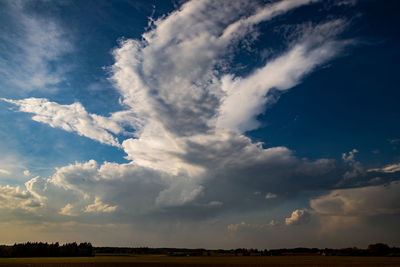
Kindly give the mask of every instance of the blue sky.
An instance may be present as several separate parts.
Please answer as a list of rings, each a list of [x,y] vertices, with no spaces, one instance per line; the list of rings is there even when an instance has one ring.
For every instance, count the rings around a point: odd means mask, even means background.
[[[383,242],[398,246],[400,149],[400,116],[397,65],[399,58],[399,20],[396,16],[397,1],[350,0],[324,1],[304,0],[215,2],[211,1],[4,1],[0,3],[0,159],[0,199],[2,243],[32,241],[90,241],[96,245],[230,248],[235,247],[257,247],[264,248],[302,246],[341,247]]]

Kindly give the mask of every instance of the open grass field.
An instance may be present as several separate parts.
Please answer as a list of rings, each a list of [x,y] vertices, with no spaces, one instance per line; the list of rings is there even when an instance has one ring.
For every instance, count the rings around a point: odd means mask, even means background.
[[[331,267],[350,266],[383,266],[387,267],[392,266],[400,266],[400,258],[390,257],[361,257],[309,256],[276,256],[254,257],[236,257],[232,256],[216,257],[171,257],[154,255],[152,256],[106,256],[88,257],[66,258],[4,258],[0,259],[0,266],[30,266],[34,267],[43,266],[48,267],[52,266],[56,267],[79,266],[145,266],[149,267],[154,266],[217,266],[221,267],[228,266],[250,266],[254,267],[258,266],[281,267],[288,266],[292,267],[299,266],[307,266],[320,267],[327,266]]]

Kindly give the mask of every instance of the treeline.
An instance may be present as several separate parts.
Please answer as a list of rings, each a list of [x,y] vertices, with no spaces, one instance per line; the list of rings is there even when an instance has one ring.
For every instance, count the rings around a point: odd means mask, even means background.
[[[176,257],[185,256],[279,256],[302,255],[340,256],[400,256],[400,248],[394,247],[389,247],[387,244],[379,243],[369,245],[367,249],[362,249],[354,247],[348,248],[336,249],[302,248],[304,247],[286,249],[263,249],[265,250],[242,248],[226,250],[220,249],[216,250],[200,249],[174,248],[157,248],[139,247],[135,248],[123,247],[94,247],[89,243],[69,243],[62,245],[58,243],[26,242],[28,243],[15,244],[11,246],[0,246],[0,257],[67,257],[112,255],[116,256],[121,255],[164,255]]]
[[[209,255],[212,250],[202,249],[198,249],[176,248],[160,248],[138,247],[134,248],[126,247],[95,247],[94,250],[96,255],[156,255],[179,256],[205,256]]]
[[[49,244],[50,243],[34,242],[28,242],[26,243],[16,244],[9,246],[4,245],[0,246],[0,257],[72,257],[89,256],[93,256],[93,246],[89,243],[85,242],[78,245],[76,242],[68,243],[61,245],[60,246],[58,242]]]
[[[387,244],[379,243],[369,245],[367,249],[362,249],[355,247],[336,249],[324,248],[326,249],[310,248],[304,248],[284,249],[280,249],[270,250],[267,252],[271,255],[288,255],[292,254],[296,255],[301,254],[316,254],[326,256],[396,256],[400,256],[400,248],[394,247],[389,247]]]
[[[354,247],[348,248],[336,249],[302,248],[304,247],[286,249],[288,248],[280,249],[263,249],[265,250],[242,248],[226,250],[221,249],[217,250],[197,249],[173,248],[155,248],[141,247],[137,248],[105,247],[98,247],[94,248],[95,254],[99,255],[165,255],[178,257],[181,256],[260,256],[277,256],[300,255],[311,255],[334,256],[400,256],[400,248],[394,247],[389,247],[387,244],[379,243],[369,245],[367,249],[362,249]]]

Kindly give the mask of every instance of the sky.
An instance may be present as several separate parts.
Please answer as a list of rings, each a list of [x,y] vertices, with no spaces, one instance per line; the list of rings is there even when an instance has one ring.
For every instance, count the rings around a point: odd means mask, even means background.
[[[323,0],[151,1],[109,0],[91,1],[0,0],[0,244],[32,241],[55,242],[90,242],[96,246],[129,246],[211,248],[354,247],[366,248],[368,244],[381,242],[400,247],[400,120],[398,63],[400,59],[400,20],[397,15],[400,4],[394,0]]]

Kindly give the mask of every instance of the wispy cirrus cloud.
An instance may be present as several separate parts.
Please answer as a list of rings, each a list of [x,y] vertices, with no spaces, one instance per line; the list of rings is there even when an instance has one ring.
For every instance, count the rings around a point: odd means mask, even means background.
[[[304,76],[320,65],[339,53],[348,42],[334,40],[335,36],[342,31],[345,26],[344,21],[338,20],[334,20],[317,26],[304,31],[303,36],[285,53],[268,62],[265,66],[256,70],[247,77],[236,77],[233,75],[227,75],[222,78],[222,89],[225,93],[220,109],[217,121],[217,126],[221,128],[226,128],[240,132],[244,132],[260,127],[255,117],[264,112],[269,99],[267,94],[273,90],[284,91],[299,83]]]
[[[2,33],[3,48],[0,54],[0,73],[2,80],[0,84],[4,93],[6,88],[12,88],[23,95],[32,91],[52,91],[57,90],[57,85],[64,80],[67,69],[66,65],[62,63],[60,59],[65,55],[73,50],[73,46],[63,30],[55,21],[48,18],[45,19],[30,12],[26,7],[31,1],[4,1],[5,14],[9,16],[9,21],[10,25],[7,25],[7,32]],[[8,33],[13,31],[13,35]]]

